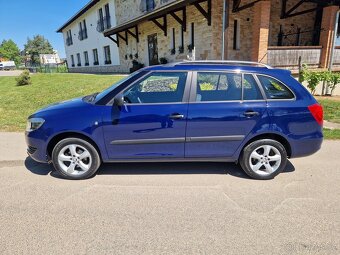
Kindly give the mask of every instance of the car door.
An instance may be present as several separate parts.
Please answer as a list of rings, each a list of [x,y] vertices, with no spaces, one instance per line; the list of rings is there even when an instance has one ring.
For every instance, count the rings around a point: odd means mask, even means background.
[[[185,131],[189,92],[191,74],[186,72],[152,72],[134,83],[118,94],[125,100],[123,105],[119,106],[115,104],[111,106],[106,106],[103,119],[104,124],[103,129],[104,137],[109,159],[147,159],[175,157],[176,158],[184,158]]]
[[[189,158],[192,157],[231,157],[236,151],[243,141],[250,133],[269,125],[266,103],[263,96],[263,92],[258,85],[255,77],[251,74],[245,74],[238,72],[198,72],[193,75],[193,80],[188,111],[188,117],[186,137],[186,145],[185,156]]]

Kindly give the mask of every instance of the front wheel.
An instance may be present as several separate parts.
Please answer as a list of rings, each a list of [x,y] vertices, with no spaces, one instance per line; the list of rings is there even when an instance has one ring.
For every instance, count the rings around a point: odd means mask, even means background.
[[[264,180],[271,179],[283,171],[286,165],[287,161],[287,153],[285,148],[282,144],[277,141],[269,139],[261,139],[263,140],[258,140],[251,143],[244,148],[240,160],[240,165],[247,175],[255,179],[259,179]]]
[[[64,177],[68,179],[85,179],[89,178],[95,174],[99,167],[101,163],[100,157],[97,151],[92,144],[84,140],[77,138],[66,138],[57,143],[53,150],[52,155],[52,161],[55,169]]]

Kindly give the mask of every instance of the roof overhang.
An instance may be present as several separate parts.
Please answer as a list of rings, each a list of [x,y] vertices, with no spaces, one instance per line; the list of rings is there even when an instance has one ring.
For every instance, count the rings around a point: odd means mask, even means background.
[[[84,14],[101,0],[90,0],[84,7],[73,16],[63,25],[56,31],[59,33],[60,33],[68,26],[73,22]]]
[[[147,21],[151,21],[162,17],[172,12],[172,13],[181,10],[187,6],[194,4],[199,4],[197,3],[208,1],[206,0],[178,0],[156,9],[144,15],[138,17],[129,21],[112,28],[104,31],[103,33],[105,37],[108,37],[119,33],[135,27],[141,23]]]

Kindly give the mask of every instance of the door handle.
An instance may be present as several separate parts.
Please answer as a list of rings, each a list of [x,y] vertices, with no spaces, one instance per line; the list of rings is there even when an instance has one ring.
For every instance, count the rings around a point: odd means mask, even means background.
[[[247,117],[252,117],[260,115],[259,114],[259,112],[251,111],[247,111],[242,114]]]
[[[176,120],[177,119],[183,119],[184,117],[184,115],[182,114],[176,113],[174,113],[170,115],[169,118],[172,119]]]

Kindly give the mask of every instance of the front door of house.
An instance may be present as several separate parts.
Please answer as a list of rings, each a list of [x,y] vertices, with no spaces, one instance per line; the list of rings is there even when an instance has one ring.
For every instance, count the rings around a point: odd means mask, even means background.
[[[158,54],[157,37],[157,33],[148,36],[148,45],[149,61],[149,65],[155,65],[159,64],[158,58]]]

